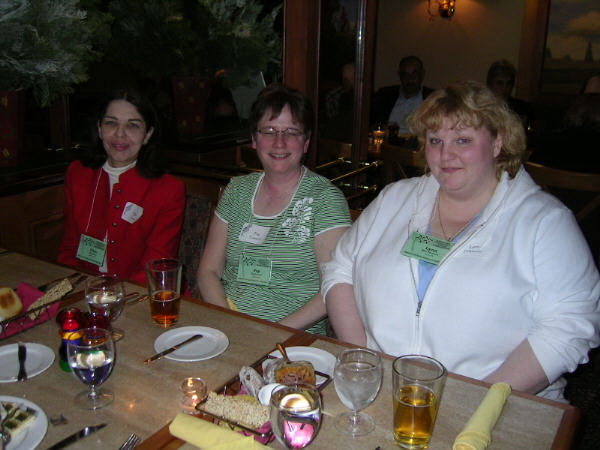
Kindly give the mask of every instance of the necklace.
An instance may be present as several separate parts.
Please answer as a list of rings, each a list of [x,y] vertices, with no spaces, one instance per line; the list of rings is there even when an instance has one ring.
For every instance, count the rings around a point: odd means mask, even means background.
[[[438,217],[438,221],[445,241],[452,241],[466,229],[471,222],[471,220],[468,220],[457,232],[452,235],[447,235],[442,221],[440,210],[440,195],[438,191],[438,195],[436,201],[436,208]]]

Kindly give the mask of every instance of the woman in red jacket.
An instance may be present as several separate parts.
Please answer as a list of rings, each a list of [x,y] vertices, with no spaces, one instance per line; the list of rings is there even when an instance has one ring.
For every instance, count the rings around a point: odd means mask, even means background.
[[[145,283],[145,263],[151,259],[177,256],[185,204],[185,188],[181,181],[165,173],[166,165],[158,147],[152,142],[156,135],[157,120],[155,111],[148,100],[133,90],[118,90],[106,101],[97,122],[98,140],[96,148],[82,161],[74,161],[67,170],[65,184],[65,229],[58,256],[59,262],[94,273],[104,273],[120,278]]]

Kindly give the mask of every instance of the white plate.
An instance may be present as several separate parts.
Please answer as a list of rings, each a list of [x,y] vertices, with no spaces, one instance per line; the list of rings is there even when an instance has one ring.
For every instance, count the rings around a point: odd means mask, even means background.
[[[286,347],[286,353],[291,361],[307,361],[311,363],[315,370],[327,374],[332,378],[336,360],[335,356],[328,352],[318,348],[306,346],[296,346],[294,347]],[[269,354],[278,358],[282,357],[281,353],[277,350]],[[317,386],[325,381],[324,377],[317,375]]]
[[[24,431],[18,434],[16,438],[12,439],[6,448],[8,450],[31,450],[35,449],[45,436],[48,426],[47,416],[41,408],[35,404],[25,399],[17,397],[7,396],[0,395],[0,401],[8,402],[12,402],[31,408],[37,412],[34,422],[27,427]]]
[[[25,343],[27,351],[27,356],[25,366],[28,378],[31,378],[43,372],[51,366],[55,358],[55,353],[51,348],[37,343]],[[19,368],[18,357],[18,344],[11,344],[0,347],[0,383],[16,382]]]
[[[205,360],[215,357],[224,352],[229,347],[229,341],[226,335],[219,330],[212,328],[200,326],[187,326],[170,330],[160,335],[154,342],[154,348],[157,353],[165,350],[175,345],[196,334],[203,334],[202,338],[188,344],[164,357],[172,360],[184,362],[189,362]]]

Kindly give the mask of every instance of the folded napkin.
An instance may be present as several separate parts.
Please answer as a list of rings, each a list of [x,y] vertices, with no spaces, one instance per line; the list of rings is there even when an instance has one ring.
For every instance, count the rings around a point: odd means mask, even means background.
[[[18,319],[14,318],[14,320],[6,326],[4,330],[0,330],[3,338],[10,336],[42,322],[46,321],[55,316],[60,305],[59,301],[40,311],[36,316],[31,318],[27,315],[20,316]],[[44,293],[35,287],[25,282],[22,282],[17,285],[16,291],[20,298],[23,305],[23,312],[27,311],[30,305],[31,305],[41,297]]]
[[[483,450],[491,443],[491,432],[499,417],[506,401],[511,392],[511,387],[506,383],[497,383],[492,386],[475,412],[471,417],[462,431],[457,437],[453,445],[453,450]]]
[[[219,426],[202,419],[185,414],[179,413],[169,426],[169,430],[172,435],[188,442],[204,450],[225,450],[248,449],[262,449],[267,448],[253,439],[253,438]]]

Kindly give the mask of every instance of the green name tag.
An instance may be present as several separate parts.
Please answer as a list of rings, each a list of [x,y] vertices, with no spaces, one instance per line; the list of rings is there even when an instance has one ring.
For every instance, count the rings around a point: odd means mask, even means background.
[[[89,236],[82,234],[81,237],[76,257],[84,261],[101,266],[104,264],[107,247],[107,243]]]
[[[271,279],[272,265],[272,261],[267,258],[248,256],[250,255],[243,254],[239,260],[237,280],[259,285],[268,285]]]
[[[437,265],[451,249],[455,243],[414,231],[402,249],[402,254],[408,257],[419,259]]]

